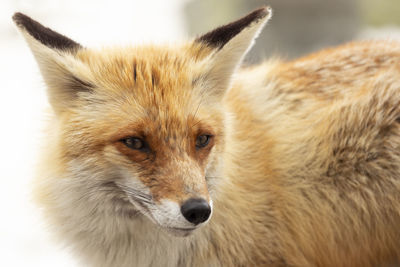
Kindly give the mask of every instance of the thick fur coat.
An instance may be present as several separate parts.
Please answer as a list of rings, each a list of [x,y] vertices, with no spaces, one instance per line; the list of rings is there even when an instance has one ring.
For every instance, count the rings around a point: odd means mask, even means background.
[[[70,246],[86,266],[382,266],[399,262],[400,253],[400,44],[395,42],[361,42],[325,50],[294,61],[269,60],[257,66],[239,68],[241,61],[270,16],[270,8],[261,8],[239,20],[219,28],[182,45],[111,48],[97,50],[86,48],[19,13],[15,14],[14,19],[35,55],[47,86],[49,99],[53,109],[35,192],[47,220],[59,239]],[[194,226],[182,216],[180,206],[190,197],[202,198],[213,209],[210,219]]]

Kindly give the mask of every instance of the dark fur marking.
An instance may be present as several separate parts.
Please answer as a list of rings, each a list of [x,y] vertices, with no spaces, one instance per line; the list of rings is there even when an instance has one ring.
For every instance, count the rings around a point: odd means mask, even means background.
[[[70,74],[67,74],[69,75],[65,77],[63,87],[63,91],[70,96],[72,96],[77,97],[79,92],[89,92],[96,87],[92,84],[88,82],[83,81],[80,79]]]
[[[269,7],[264,7],[254,11],[242,18],[238,20],[228,24],[215,29],[196,39],[197,43],[198,42],[204,43],[212,47],[218,48],[220,49],[230,40],[244,29],[249,26],[253,23],[267,16],[270,12]]]
[[[154,87],[156,82],[155,78],[153,73],[151,73],[151,79],[152,87]]]
[[[137,65],[135,61],[133,64],[133,76],[135,83],[137,79]]]
[[[77,49],[82,48],[82,46],[69,38],[54,31],[49,28],[45,27],[41,24],[27,16],[21,13],[17,12],[12,17],[17,26],[24,29],[34,38],[40,42],[44,45],[48,47],[57,49],[62,50],[67,50],[72,51]]]
[[[83,81],[74,76],[71,76],[71,78],[69,86],[70,88],[75,90],[78,91],[88,91],[94,88],[95,86],[90,83]]]

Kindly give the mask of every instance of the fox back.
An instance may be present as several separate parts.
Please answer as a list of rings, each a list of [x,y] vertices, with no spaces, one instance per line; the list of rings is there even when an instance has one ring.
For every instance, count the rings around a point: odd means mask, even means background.
[[[261,8],[238,20],[214,30],[186,43],[172,46],[161,45],[89,49],[18,12],[13,17],[35,56],[47,87],[52,114],[39,174],[36,180],[35,196],[56,236],[75,251],[84,264],[94,266],[379,266],[396,263],[400,260],[400,119],[400,44],[393,42],[373,42],[355,43],[324,51],[290,62],[270,60],[256,66],[240,68],[242,60],[271,14],[270,8]]]

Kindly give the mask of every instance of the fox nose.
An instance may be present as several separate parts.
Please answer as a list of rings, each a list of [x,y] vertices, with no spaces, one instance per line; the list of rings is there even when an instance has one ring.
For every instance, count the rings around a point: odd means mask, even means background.
[[[196,225],[206,221],[209,217],[211,212],[211,208],[207,202],[206,200],[198,198],[191,198],[186,201],[185,201],[181,207],[181,212],[186,219],[187,220],[192,223]]]

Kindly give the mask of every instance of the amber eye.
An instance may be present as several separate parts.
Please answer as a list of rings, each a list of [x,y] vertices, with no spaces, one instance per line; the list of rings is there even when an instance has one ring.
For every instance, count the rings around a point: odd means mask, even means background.
[[[198,149],[203,148],[208,145],[212,136],[210,135],[204,134],[206,135],[199,135],[196,140],[196,148]]]
[[[130,137],[122,140],[123,143],[128,147],[135,150],[142,150],[146,148],[146,144],[142,139],[135,137]]]

